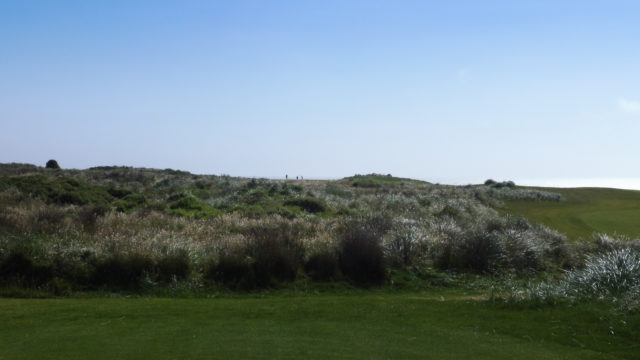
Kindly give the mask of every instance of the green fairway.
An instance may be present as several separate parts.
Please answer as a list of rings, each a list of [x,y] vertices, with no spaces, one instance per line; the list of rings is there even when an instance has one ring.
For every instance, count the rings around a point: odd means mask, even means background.
[[[156,298],[116,299],[48,299],[44,300],[0,299],[0,359],[241,359],[252,358],[275,359],[326,358],[379,359],[607,359],[640,357],[640,345],[637,341],[640,322],[638,315],[624,317],[624,321],[604,315],[603,309],[596,305],[562,306],[540,309],[505,309],[500,306],[462,296],[445,295],[372,294],[366,295],[224,299],[160,299]]]
[[[548,226],[565,234],[572,240],[580,238],[587,238],[594,232],[625,235],[632,237],[640,237],[640,191],[624,190],[604,188],[536,188],[562,194],[567,202],[558,202],[519,200],[506,200],[503,211],[507,213],[522,215],[531,220]]]

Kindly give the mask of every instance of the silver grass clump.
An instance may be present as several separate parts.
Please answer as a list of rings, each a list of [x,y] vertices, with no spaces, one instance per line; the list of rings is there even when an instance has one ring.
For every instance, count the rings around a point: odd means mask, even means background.
[[[623,297],[634,289],[640,288],[640,253],[628,248],[623,249],[618,249],[605,253],[597,255],[591,255],[587,257],[584,268],[570,272],[564,284],[566,295],[572,298],[598,298],[602,299]]]

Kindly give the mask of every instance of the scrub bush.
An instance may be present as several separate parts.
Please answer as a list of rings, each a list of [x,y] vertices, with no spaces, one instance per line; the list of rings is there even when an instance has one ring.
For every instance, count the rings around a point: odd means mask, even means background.
[[[339,263],[337,254],[333,251],[329,250],[324,250],[309,257],[304,266],[305,271],[314,281],[331,281],[338,280],[340,277]]]
[[[617,297],[622,296],[639,287],[640,287],[640,253],[631,249],[625,249],[615,250],[602,254],[588,256],[584,268],[573,271],[568,274],[566,281],[566,291],[569,296],[579,298],[585,297],[606,298]]]
[[[60,169],[60,167],[57,161],[53,159],[49,160],[48,160],[45,166],[45,168],[50,169]]]
[[[296,206],[307,212],[312,213],[317,213],[326,211],[326,206],[321,200],[309,197],[303,198],[297,198],[289,199],[284,202],[284,205],[289,206]]]
[[[98,262],[95,267],[92,277],[92,284],[100,286],[106,286],[112,288],[135,289],[140,287],[144,276],[152,274],[154,269],[154,264],[153,260],[149,255],[136,253],[130,254],[115,254]]]
[[[234,290],[251,290],[260,287],[256,280],[253,267],[247,258],[240,254],[226,254],[221,256],[217,261],[211,260],[206,264],[203,276],[206,280],[223,285],[228,288]]]
[[[353,219],[349,221],[344,225],[339,234],[339,260],[340,268],[344,276],[350,281],[355,284],[364,286],[373,285],[377,285],[383,283],[386,277],[386,269],[382,241],[382,237],[390,227],[390,220],[381,216],[365,219]]]
[[[40,264],[34,263],[31,258],[24,253],[18,250],[19,251],[11,251],[0,263],[0,283],[10,284],[11,283],[26,286],[36,286],[43,285],[52,278],[52,270],[50,265],[46,264]]]
[[[187,251],[181,250],[163,256],[158,260],[156,265],[158,280],[165,282],[169,282],[174,279],[179,280],[184,280],[188,278],[191,272],[191,264]]]

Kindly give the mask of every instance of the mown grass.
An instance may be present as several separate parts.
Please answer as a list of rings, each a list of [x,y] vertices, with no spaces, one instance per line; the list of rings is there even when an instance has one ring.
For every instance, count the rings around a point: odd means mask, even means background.
[[[89,357],[96,359],[172,359],[176,358],[201,359],[221,358],[266,359],[332,358],[349,359],[464,359],[599,359],[638,358],[640,351],[638,341],[640,320],[638,316],[621,319],[607,314],[597,303],[538,309],[515,309],[469,298],[460,293],[391,294],[378,292],[370,294],[220,299],[164,299],[156,298],[0,300],[0,359],[83,359]]]
[[[625,190],[604,188],[536,188],[562,194],[566,201],[560,202],[553,202],[522,200],[504,200],[505,205],[501,210],[505,213],[520,215],[524,216],[531,221],[538,222],[566,234],[569,239],[589,238],[593,232],[599,232],[612,234],[625,235],[633,238],[640,237],[640,191]]]

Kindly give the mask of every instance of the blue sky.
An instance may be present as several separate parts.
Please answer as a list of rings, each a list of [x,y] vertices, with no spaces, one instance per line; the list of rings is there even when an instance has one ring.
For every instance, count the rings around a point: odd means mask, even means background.
[[[0,162],[24,162],[42,165],[51,157],[67,168],[84,168],[100,165],[119,165],[182,169],[198,173],[269,177],[302,175],[308,178],[331,178],[375,172],[447,183],[480,182],[490,178],[530,182],[569,179],[640,178],[640,20],[640,3],[632,1],[342,1],[40,1],[2,1],[0,10]]]

